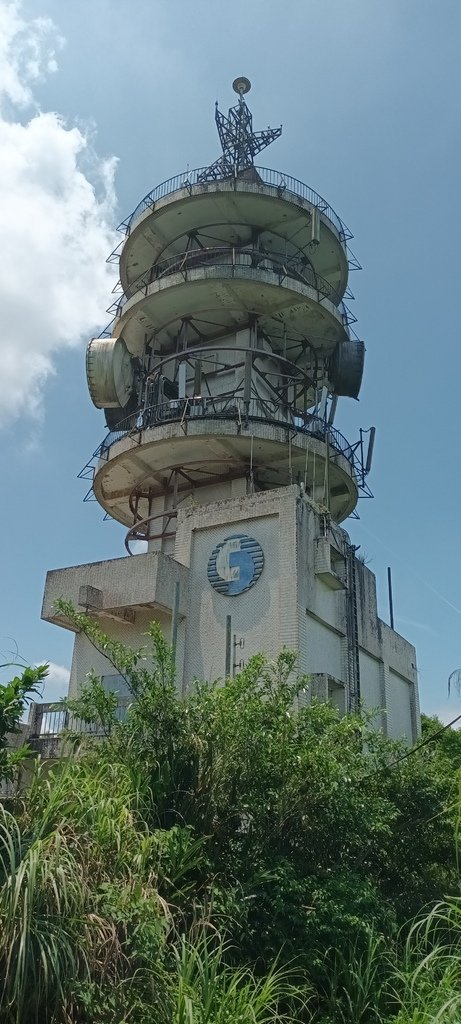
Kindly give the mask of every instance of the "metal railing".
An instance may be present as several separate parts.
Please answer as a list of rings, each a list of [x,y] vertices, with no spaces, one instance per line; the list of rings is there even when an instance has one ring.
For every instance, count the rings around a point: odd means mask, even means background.
[[[273,169],[256,166],[254,169],[260,177],[262,184],[274,187],[283,195],[292,195],[310,203],[329,219],[336,229],[343,243],[352,238],[352,234],[327,201],[308,185],[293,177]],[[144,197],[129,216],[119,225],[118,230],[124,231],[128,236],[135,221],[145,210],[154,206],[156,202],[175,192],[196,187],[204,193],[211,191],[216,191],[216,181],[208,182],[199,182],[199,177],[207,170],[206,166],[184,172],[166,180],[158,185]],[[221,180],[238,182],[240,187],[256,185],[244,178],[226,179]]]
[[[44,702],[42,703],[34,703],[31,707],[28,735],[28,742],[36,743],[42,740],[51,740],[61,736],[65,733],[73,733],[98,736],[104,735],[104,729],[102,725],[88,723],[73,715],[65,707],[56,703]],[[115,713],[116,721],[123,722],[126,718],[127,710],[131,702],[130,698],[120,698]]]
[[[108,433],[93,456],[102,461],[108,461],[111,447],[123,438],[131,436],[140,444],[144,431],[169,422],[182,422],[200,418],[236,419],[242,426],[246,421],[267,422],[293,430],[297,433],[307,434],[324,442],[328,441],[332,451],[345,457],[350,464],[355,475],[363,477],[363,468],[357,445],[352,444],[335,428],[317,416],[290,410],[285,406],[260,398],[251,398],[247,408],[241,397],[234,395],[228,396],[211,397],[207,396],[172,400],[145,408],[120,422],[115,429]]]
[[[330,300],[336,307],[340,307],[342,314],[351,314],[344,305],[338,292],[330,283],[318,275],[310,265],[300,256],[289,258],[277,253],[267,253],[245,246],[223,246],[189,249],[181,253],[172,255],[154,264],[130,283],[125,293],[106,310],[118,316],[129,298],[142,290],[146,295],[149,285],[167,276],[182,273],[187,281],[187,272],[194,269],[209,266],[222,266],[265,270],[277,274],[279,285],[286,278],[294,279],[315,289],[321,296]]]

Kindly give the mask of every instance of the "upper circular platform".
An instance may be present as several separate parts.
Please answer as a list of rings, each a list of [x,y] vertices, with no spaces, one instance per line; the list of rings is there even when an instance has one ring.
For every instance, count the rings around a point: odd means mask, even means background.
[[[303,253],[316,273],[328,282],[341,300],[347,286],[348,266],[346,243],[351,235],[326,201],[306,185],[287,175],[263,168],[253,168],[251,176],[203,182],[197,181],[202,169],[169,180],[147,195],[124,224],[126,236],[120,255],[120,278],[125,294],[129,295],[138,278],[161,259],[187,249],[192,238],[198,240],[193,243],[206,247],[220,245],[242,245],[257,241],[264,251],[289,258]]]

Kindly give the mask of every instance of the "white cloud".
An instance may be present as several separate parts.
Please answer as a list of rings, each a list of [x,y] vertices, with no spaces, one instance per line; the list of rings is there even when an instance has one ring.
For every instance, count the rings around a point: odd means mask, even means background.
[[[54,357],[59,350],[82,343],[107,319],[105,310],[114,280],[114,269],[104,261],[119,239],[112,227],[115,202],[114,179],[116,159],[97,159],[90,145],[90,134],[76,127],[69,127],[57,113],[34,110],[33,116],[24,123],[11,115],[11,110],[34,103],[30,85],[43,74],[56,69],[55,47],[61,44],[53,24],[47,19],[23,20],[19,3],[0,2],[0,236],[2,240],[2,267],[0,277],[0,307],[3,311],[0,344],[0,378],[2,383],[0,422],[4,426],[20,415],[37,413],[40,409],[44,384],[54,369]]]
[[[0,100],[3,106],[5,98],[17,105],[24,105],[32,102],[30,83],[57,69],[56,50],[62,47],[64,40],[58,34],[51,20],[47,18],[37,18],[27,24],[21,16],[21,4],[18,0],[2,1],[0,7]]]
[[[34,698],[48,702],[55,702],[67,696],[70,676],[70,670],[66,667],[49,661],[49,672],[44,683],[43,693],[41,698]],[[38,661],[37,664],[44,664],[46,661]]]

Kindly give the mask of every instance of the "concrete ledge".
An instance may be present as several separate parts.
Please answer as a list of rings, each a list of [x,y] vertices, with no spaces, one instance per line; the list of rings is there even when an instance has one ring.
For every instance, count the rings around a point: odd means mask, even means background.
[[[151,608],[172,611],[173,607],[176,581],[180,583],[179,615],[183,618],[187,613],[189,594],[189,570],[171,557],[159,552],[148,552],[137,555],[54,570],[47,572],[41,617],[47,621],[73,628],[55,608],[55,602],[61,599],[72,602],[76,610],[132,621],[136,608]],[[91,604],[84,606],[79,602],[82,596],[97,590],[101,595],[96,608]]]

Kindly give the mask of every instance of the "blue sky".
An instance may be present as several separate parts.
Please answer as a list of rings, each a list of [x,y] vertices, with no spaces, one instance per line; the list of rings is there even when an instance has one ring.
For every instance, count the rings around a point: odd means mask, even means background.
[[[367,362],[360,402],[341,400],[336,424],[349,437],[374,423],[378,431],[370,484],[376,498],[359,503],[360,521],[345,524],[377,576],[381,616],[387,617],[386,567],[392,565],[396,627],[417,646],[422,708],[447,720],[461,711],[461,700],[447,698],[447,675],[461,664],[459,385],[461,366],[458,299],[461,231],[460,202],[460,75],[461,5],[455,0],[258,0],[224,3],[219,0],[24,0],[23,5],[0,2],[0,21],[9,28],[9,45],[1,43],[0,102],[0,227],[4,243],[0,359],[0,462],[2,481],[1,524],[0,648],[6,653],[15,643],[25,660],[49,659],[55,665],[47,693],[54,699],[62,689],[71,652],[71,635],[39,620],[46,569],[123,554],[123,527],[104,521],[98,505],[82,503],[86,487],[76,476],[104,435],[102,415],[91,406],[84,381],[84,346],[97,325],[104,326],[111,285],[103,254],[110,251],[114,227],[155,184],[187,168],[207,164],[219,154],[212,113],[216,98],[223,110],[234,100],[230,82],[240,73],[254,83],[249,99],[256,128],[283,123],[283,135],[264,156],[266,164],[298,177],[324,195],[355,234],[351,245],[365,270],[351,274],[358,333],[367,343]],[[11,154],[22,153],[27,169]]]

